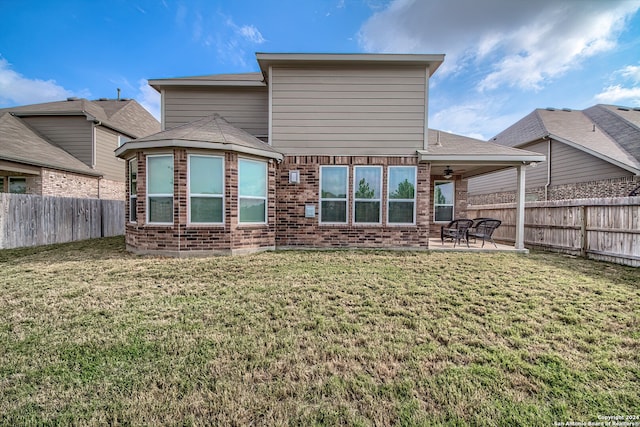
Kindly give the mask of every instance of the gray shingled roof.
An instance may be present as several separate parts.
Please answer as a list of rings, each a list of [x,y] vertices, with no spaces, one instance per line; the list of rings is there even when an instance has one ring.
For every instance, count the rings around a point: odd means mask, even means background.
[[[567,144],[613,163],[621,164],[636,169],[640,168],[640,129],[632,123],[635,118],[626,119],[609,107],[598,105],[582,111],[565,109],[537,109],[490,140],[503,146],[514,147],[521,147],[544,138],[551,138]],[[640,116],[640,111],[628,110],[629,115]]]
[[[538,155],[539,153],[529,151],[505,146],[491,142],[487,142],[472,138],[459,135],[431,129],[429,129],[428,138],[429,143],[428,148],[429,153],[436,155],[453,155],[457,154],[472,155],[520,156],[527,155]]]
[[[36,166],[40,166],[88,175],[101,176],[101,174],[88,167],[82,162],[62,149],[50,143],[33,129],[18,118],[9,113],[0,113],[0,159]]]
[[[0,109],[0,113],[5,112],[12,112],[18,116],[39,115],[86,115],[100,121],[104,125],[135,138],[143,137],[161,130],[160,124],[150,113],[134,100],[102,100],[92,101],[85,99],[70,98],[66,101],[59,101],[6,108]]]
[[[122,157],[129,151],[139,148],[179,146],[205,148],[220,149],[225,150],[240,151],[279,159],[283,156],[269,145],[245,131],[235,127],[218,114],[214,114],[198,120],[163,131],[149,136],[131,141],[126,143],[116,151],[116,155]]]
[[[636,159],[640,162],[640,108],[633,109],[625,107],[599,104],[584,110],[584,113],[606,133],[624,149]]]

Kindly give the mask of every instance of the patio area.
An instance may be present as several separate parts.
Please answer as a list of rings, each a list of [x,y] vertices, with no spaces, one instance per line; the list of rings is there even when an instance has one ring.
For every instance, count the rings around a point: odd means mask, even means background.
[[[445,240],[443,245],[439,237],[435,237],[433,238],[429,238],[429,250],[440,251],[478,252],[512,252],[525,254],[529,253],[529,249],[517,249],[512,245],[503,244],[496,242],[497,248],[490,242],[485,242],[484,247],[482,247],[482,241],[480,240],[470,242],[468,248],[465,241],[455,245],[451,240]]]

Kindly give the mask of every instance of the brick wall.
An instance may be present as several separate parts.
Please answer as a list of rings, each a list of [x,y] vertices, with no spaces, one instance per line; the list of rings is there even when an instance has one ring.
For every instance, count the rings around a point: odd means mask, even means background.
[[[463,180],[458,176],[454,176],[453,178],[447,179],[443,176],[433,175],[431,186],[433,187],[435,181],[442,181],[453,180],[455,185],[454,204],[454,212],[453,214],[455,219],[461,219],[468,218],[467,212],[468,182],[467,180]],[[432,220],[430,227],[430,236],[440,236],[441,227],[449,222],[433,222]],[[429,218],[433,220],[434,216],[433,209],[433,203],[430,204]]]
[[[626,197],[633,190],[640,185],[640,177],[636,176],[578,183],[553,186],[548,187],[547,198],[548,201],[556,200],[615,197]],[[515,202],[516,196],[516,192],[504,192],[481,195],[469,195],[469,203],[475,205],[510,203]],[[537,187],[526,189],[526,201],[545,201],[545,192],[544,187]]]
[[[42,168],[41,177],[41,192],[40,194],[50,196],[88,198],[98,198],[98,177],[90,177],[83,175],[44,168]]]
[[[278,168],[276,214],[277,225],[276,246],[281,247],[337,248],[342,247],[377,248],[428,248],[428,242],[430,186],[429,165],[417,163],[417,158],[413,157],[326,156],[287,156]],[[386,209],[387,167],[392,165],[409,165],[418,167],[417,181],[416,224],[409,226],[386,225]],[[383,174],[382,225],[358,225],[353,223],[352,216],[353,173],[355,165],[383,165]],[[319,225],[319,171],[321,165],[347,165],[349,169],[348,223],[343,225]],[[300,174],[300,184],[289,184],[289,170],[298,170]],[[305,205],[314,205],[316,214],[313,218],[305,218]]]
[[[246,225],[238,223],[238,154],[230,152],[209,152],[205,154],[225,156],[225,222],[221,225],[189,225],[187,215],[188,196],[187,191],[187,157],[189,153],[186,149],[163,150],[162,154],[174,154],[174,224],[167,226],[146,224],[146,155],[151,153],[137,152],[138,171],[137,180],[137,222],[133,223],[129,221],[129,190],[126,186],[126,227],[125,237],[127,248],[133,252],[144,253],[161,253],[180,256],[187,255],[225,253],[238,253],[275,248],[275,181],[276,165],[272,160],[268,164],[268,178],[270,190],[268,194],[268,225]],[[129,164],[127,161],[127,177]]]
[[[103,178],[99,182],[99,193],[101,199],[120,200],[124,200],[125,196],[125,183],[121,181],[108,180]]]

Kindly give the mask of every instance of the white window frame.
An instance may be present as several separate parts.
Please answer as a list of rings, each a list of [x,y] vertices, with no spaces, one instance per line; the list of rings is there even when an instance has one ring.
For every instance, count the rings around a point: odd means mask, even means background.
[[[433,190],[433,219],[434,223],[447,223],[455,218],[455,191],[456,193],[455,184],[455,180],[435,180]],[[435,188],[438,183],[450,183],[454,185],[453,190],[452,199],[453,197],[452,203],[448,204],[440,204],[436,205],[436,198],[435,200],[436,195]],[[450,220],[436,220],[436,206],[452,206],[452,215]]]
[[[319,224],[332,225],[337,225],[335,224],[343,225],[348,223],[349,215],[349,184],[350,174],[349,167],[345,165],[320,165],[319,195],[319,210],[318,208],[319,216]],[[345,194],[345,198],[322,198],[322,184],[323,170],[327,169],[346,169],[345,187],[346,185]],[[322,201],[330,201],[345,202],[345,218],[344,222],[326,221],[322,221]]]
[[[193,154],[188,154],[187,178],[188,192],[187,214],[188,224],[197,226],[204,225],[224,225],[225,221],[225,161],[224,156],[215,155]],[[191,159],[194,157],[200,157],[221,159],[222,163],[222,193],[218,194],[209,194],[191,193]],[[219,198],[222,202],[222,218],[221,222],[191,222],[191,197],[208,198]]]
[[[147,155],[145,160],[146,164],[145,176],[146,190],[146,195],[145,193],[146,201],[145,211],[146,215],[146,224],[153,225],[158,225],[173,226],[174,222],[173,223],[174,217],[173,211],[174,205],[174,196],[173,192],[169,194],[170,193],[166,193],[150,194],[149,191],[149,159],[157,157],[171,157],[172,161],[174,164],[174,180],[175,178],[175,160],[173,154],[159,154]],[[172,222],[150,222],[149,218],[150,214],[150,204],[149,202],[151,197],[171,197],[172,201]]]
[[[268,224],[268,207],[269,165],[267,161],[265,161],[248,158],[238,157],[238,203],[237,208],[238,216],[237,218],[239,226],[250,225],[263,225]],[[264,197],[260,196],[242,196],[240,193],[240,162],[242,161],[265,164],[265,182]],[[264,214],[265,222],[240,222],[241,212],[241,199],[264,200],[265,211]]]
[[[133,158],[128,161],[129,171],[128,183],[129,187],[129,222],[133,223],[137,223],[137,191],[138,175],[137,158]],[[136,194],[134,195],[132,191],[133,186],[132,177],[132,170],[133,170],[132,166],[135,162],[136,176]],[[136,211],[136,220],[132,220],[132,212]],[[135,204],[132,202],[135,198]]]
[[[354,166],[353,179],[353,187],[352,192],[353,196],[352,221],[354,225],[382,225],[383,189],[383,175],[384,171],[382,166],[374,165],[360,165],[358,166]],[[366,168],[380,170],[379,195],[379,199],[361,199],[355,197],[358,190],[357,175],[357,170]],[[377,222],[356,222],[356,202],[379,202],[379,213]]]
[[[387,225],[391,226],[416,225],[416,216],[417,194],[417,166],[402,166],[398,165],[396,166],[389,166],[387,169],[387,214],[386,219]],[[414,195],[413,199],[390,199],[390,177],[391,175],[390,171],[396,168],[413,168],[414,173],[413,178],[414,176],[413,186],[414,184]],[[413,202],[413,222],[407,223],[395,222],[391,223],[389,220],[390,212],[390,204],[397,202]]]

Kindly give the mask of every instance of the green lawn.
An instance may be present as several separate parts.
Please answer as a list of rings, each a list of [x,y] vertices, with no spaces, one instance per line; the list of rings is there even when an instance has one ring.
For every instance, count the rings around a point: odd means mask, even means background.
[[[640,416],[640,270],[540,252],[524,256],[511,254],[363,251],[285,251],[244,256],[189,259],[139,257],[125,252],[122,237],[0,252],[0,424],[159,425],[510,425],[549,426],[556,422],[596,422],[601,416]]]

